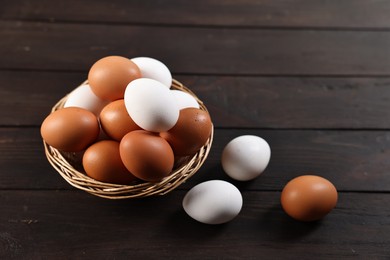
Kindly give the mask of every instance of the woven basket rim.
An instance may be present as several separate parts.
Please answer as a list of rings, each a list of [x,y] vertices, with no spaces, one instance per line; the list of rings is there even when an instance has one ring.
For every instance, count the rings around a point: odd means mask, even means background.
[[[49,145],[43,139],[45,154],[49,162],[52,166],[71,186],[97,196],[110,199],[119,199],[138,198],[156,195],[163,195],[173,190],[183,183],[197,172],[203,164],[207,158],[213,141],[214,132],[214,128],[212,127],[210,136],[206,143],[197,153],[192,156],[181,158],[182,162],[177,166],[173,170],[170,175],[159,182],[154,183],[150,182],[135,183],[134,185],[127,185],[107,183],[95,180],[75,168],[65,157],[61,151]],[[194,97],[202,110],[208,112],[207,108],[199,98],[189,89],[177,80],[173,79],[171,89],[181,90],[188,93]],[[67,94],[52,107],[51,112],[63,108],[69,94]],[[87,79],[80,86],[88,83]]]

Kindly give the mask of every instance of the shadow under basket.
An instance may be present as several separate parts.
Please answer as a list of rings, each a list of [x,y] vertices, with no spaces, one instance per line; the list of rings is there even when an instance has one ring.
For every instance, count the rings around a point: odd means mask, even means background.
[[[76,163],[72,158],[72,153],[64,153],[49,145],[44,140],[43,142],[47,159],[57,172],[70,184],[76,188],[97,196],[110,199],[117,199],[138,198],[156,195],[163,195],[173,190],[184,182],[198,171],[208,156],[212,144],[214,131],[212,127],[211,135],[206,143],[195,155],[181,158],[175,165],[170,175],[159,182],[140,182],[129,185],[125,185],[106,183],[95,180],[91,178],[84,173],[80,162]],[[207,109],[201,100],[190,90],[178,81],[174,80],[170,89],[180,90],[188,93],[194,97],[200,105],[200,109],[207,111]],[[52,112],[62,108],[67,100],[67,95],[52,108]],[[86,80],[82,85],[88,83]]]

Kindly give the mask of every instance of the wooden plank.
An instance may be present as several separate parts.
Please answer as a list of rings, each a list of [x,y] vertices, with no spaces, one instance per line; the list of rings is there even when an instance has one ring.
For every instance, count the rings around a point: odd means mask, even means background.
[[[390,128],[390,122],[377,119],[390,117],[390,78],[352,78],[348,77],[334,78],[313,77],[315,78],[294,77],[190,77],[178,76],[179,80],[191,87],[207,106],[217,127],[304,128],[339,128]]]
[[[390,129],[390,120],[377,120],[390,117],[390,78],[351,78],[347,77],[337,78],[272,77],[237,77],[215,76],[193,76],[173,75],[179,80],[192,89],[207,106],[216,127],[265,128],[314,128]],[[15,71],[0,71],[0,111],[1,125],[13,126],[26,125],[39,126],[54,104],[61,98],[86,79],[87,73],[43,72]]]
[[[2,21],[0,25],[0,34],[2,38],[0,42],[0,68],[22,69],[87,71],[94,61],[104,56],[115,54],[131,57],[140,56],[149,56],[161,60],[175,73],[208,74],[265,75],[389,75],[390,67],[390,43],[390,32],[342,31],[280,30],[266,30],[169,27],[116,26],[88,24],[60,24]]]
[[[0,187],[5,189],[12,188],[10,189],[17,188],[38,189],[42,188],[44,189],[69,188],[69,186],[61,177],[50,165],[45,156],[42,141],[40,135],[39,128],[0,128],[0,163],[1,173],[0,178],[1,182]]]
[[[103,256],[118,259],[160,258],[203,259],[256,259],[265,256],[271,259],[286,259],[292,255],[313,256],[318,259],[357,257],[364,259],[386,259],[390,258],[390,235],[389,207],[382,207],[390,202],[390,194],[341,193],[337,207],[319,223],[300,223],[289,218],[282,210],[279,203],[280,194],[276,192],[243,192],[244,206],[237,218],[225,225],[212,226],[199,223],[188,217],[182,209],[181,202],[185,192],[175,192],[163,197],[139,200],[111,201],[93,197],[84,193],[72,191],[0,191],[0,200],[2,210],[0,216],[0,258],[5,259],[15,258],[44,259],[71,259],[78,258],[99,259]]]
[[[52,1],[48,0],[33,1],[29,0],[3,0],[0,15],[0,19],[34,20],[84,22],[145,24],[215,26],[240,26],[297,28],[302,27],[329,28],[389,28],[390,19],[388,15],[390,11],[390,4],[386,1],[348,0],[347,1],[293,0],[274,1],[270,0],[223,1],[213,1],[209,0],[191,1],[176,0],[157,2],[152,0],[134,1],[119,0],[107,2],[100,0],[96,1],[92,0],[83,1],[71,0],[64,3],[56,3],[54,8]]]
[[[40,126],[45,117],[50,113],[52,107],[62,98],[85,80],[85,73],[59,73],[37,72],[4,71],[0,71],[0,95],[1,99],[0,106],[0,111],[1,125],[25,126]]]
[[[237,186],[250,190],[282,190],[285,184],[294,177],[306,174],[314,174],[322,176],[330,180],[338,190],[351,191],[389,191],[388,174],[390,167],[390,163],[387,159],[390,153],[390,133],[386,131],[317,131],[236,129],[217,129],[212,149],[206,163],[199,172],[188,183],[190,188],[196,183],[212,179],[220,179],[232,181],[223,171],[220,160],[223,149],[228,142],[238,136],[248,134],[260,136],[268,142],[271,148],[271,159],[268,167],[264,173],[255,180],[248,182],[233,181]]]
[[[198,173],[179,188],[187,190],[199,182],[214,179],[222,179],[227,180],[246,190],[281,190],[288,181],[297,176],[307,174],[315,174],[323,176],[333,182],[339,191],[390,191],[390,184],[388,180],[388,173],[390,169],[390,131],[304,131],[294,130],[216,129],[213,145],[208,158],[206,162]],[[0,166],[2,174],[0,176],[0,189],[71,189],[70,185],[50,166],[45,157],[42,143],[38,128],[0,128]],[[220,163],[220,159],[223,148],[234,137],[246,134],[259,135],[269,142],[272,152],[271,160],[269,166],[261,176],[253,181],[240,183],[232,180],[224,173]]]

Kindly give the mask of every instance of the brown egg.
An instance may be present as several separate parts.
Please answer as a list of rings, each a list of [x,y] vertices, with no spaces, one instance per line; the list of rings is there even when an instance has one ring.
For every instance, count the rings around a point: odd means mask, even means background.
[[[141,72],[137,65],[129,59],[119,56],[108,56],[97,61],[90,69],[88,76],[88,81],[91,88],[95,95],[102,99],[114,101],[112,100],[123,99],[125,90],[128,84],[133,80],[141,77]]]
[[[85,152],[82,160],[84,169],[87,175],[94,179],[102,182],[118,184],[129,184],[135,181],[136,177],[129,172],[126,168],[121,160],[119,152],[119,142],[114,141],[110,140],[105,140],[96,143],[90,146]]]
[[[172,150],[167,141],[156,134],[141,130],[136,130],[125,135],[120,142],[120,155],[125,166],[135,176],[140,179],[150,182],[158,182],[171,173],[174,163],[174,155]]]
[[[131,131],[138,130],[142,130],[132,119],[129,115],[125,107],[124,100],[120,99],[110,103],[104,107],[100,114],[100,121],[103,129],[106,134],[110,137],[115,140],[120,141],[123,137],[125,135]]]
[[[175,126],[168,131],[160,133],[160,136],[167,140],[171,146],[176,156],[182,156],[195,154],[206,142],[210,136],[212,129],[212,123],[209,114],[205,111],[195,108],[186,108],[181,110],[180,109],[179,119]]]
[[[56,111],[47,116],[41,126],[41,135],[46,143],[62,151],[71,152],[77,152],[85,149],[96,140],[99,134],[99,124],[95,115],[91,112],[81,108],[73,107],[68,107]]]
[[[330,182],[322,177],[311,175],[304,175],[293,179],[287,183],[282,192],[281,197],[281,203],[284,210],[288,215],[297,220],[304,221],[312,221],[319,220],[330,212],[336,205],[338,197],[337,191],[334,185]]]

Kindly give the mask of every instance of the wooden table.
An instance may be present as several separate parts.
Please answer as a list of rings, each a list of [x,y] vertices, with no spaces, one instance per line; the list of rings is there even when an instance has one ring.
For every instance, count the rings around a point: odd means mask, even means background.
[[[0,0],[0,7],[0,230],[0,259],[7,259],[336,259],[390,259],[390,20],[390,2],[365,0],[321,1],[304,0],[192,1],[167,1],[35,0]],[[187,85],[203,100],[210,111],[215,127],[214,143],[207,161],[198,173],[182,186],[165,196],[134,200],[108,200],[74,189],[49,165],[44,154],[39,128],[54,103],[86,79],[89,67],[99,58],[114,54],[130,57],[149,56],[163,61],[171,70],[175,78]],[[339,200],[335,209],[321,221],[314,223],[303,223],[292,220],[280,207],[280,191],[291,178],[308,173],[320,175],[334,183],[339,192]],[[228,180],[242,191],[244,206],[238,217],[228,224],[212,226],[199,223],[187,216],[181,205],[183,197],[190,188],[201,182],[213,179]],[[252,133],[268,140],[272,150],[271,164],[262,175],[254,181],[242,183],[232,180],[223,172],[220,162],[221,150],[233,137]]]

